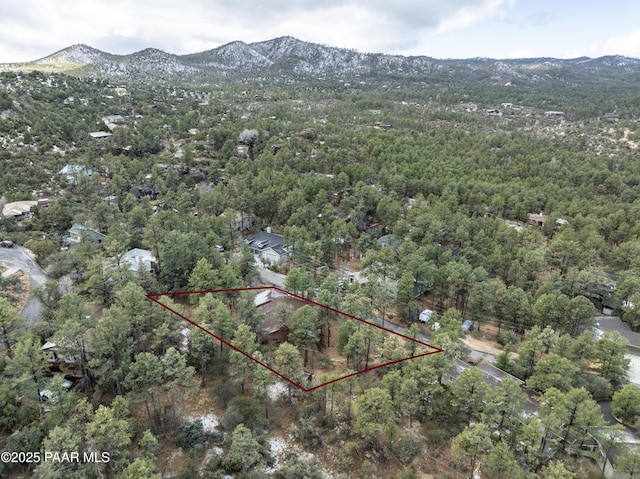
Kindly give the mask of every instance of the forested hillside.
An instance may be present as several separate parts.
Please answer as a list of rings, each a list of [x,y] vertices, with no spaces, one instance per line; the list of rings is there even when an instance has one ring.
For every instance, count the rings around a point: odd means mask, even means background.
[[[599,64],[586,75],[584,67],[560,66],[536,78],[501,69],[471,74],[468,65],[410,78],[304,78],[288,75],[186,86],[175,77],[141,83],[37,72],[0,72],[0,204],[34,201],[21,215],[2,210],[0,239],[13,241],[0,260],[26,247],[49,279],[30,292],[44,305],[36,321],[19,315],[9,275],[0,282],[0,445],[5,452],[95,451],[108,454],[109,462],[0,463],[0,477],[207,477],[457,477],[479,469],[486,478],[599,477],[598,451],[617,450],[616,469],[632,474],[640,468],[638,448],[627,448],[617,427],[608,428],[596,401],[611,399],[614,414],[628,426],[638,421],[640,390],[629,381],[628,341],[617,332],[594,335],[595,317],[609,309],[640,331],[640,183],[637,75],[632,68]],[[240,353],[236,349],[310,386],[416,354],[414,343],[364,327],[323,310],[277,308],[265,314],[255,292],[161,296],[163,304],[217,335],[214,339],[148,299],[145,294],[255,287],[269,280],[280,277],[284,289],[371,322],[392,320],[407,337],[426,340],[445,352],[380,368],[304,394]],[[493,384],[469,351],[468,337],[503,348],[494,364],[509,375]],[[266,231],[283,235],[282,262],[255,256],[254,236]],[[270,313],[286,340],[273,341],[265,325]],[[428,322],[417,321],[424,308],[435,312]],[[473,333],[462,331],[463,320],[474,321]],[[251,46],[267,56],[267,44]]]

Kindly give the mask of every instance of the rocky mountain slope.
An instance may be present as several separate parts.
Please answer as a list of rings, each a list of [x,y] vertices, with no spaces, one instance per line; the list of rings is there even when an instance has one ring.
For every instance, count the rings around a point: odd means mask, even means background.
[[[640,59],[612,56],[593,59],[585,57],[567,60],[549,58],[500,60],[482,58],[459,60],[440,60],[423,56],[415,57],[369,53],[305,42],[291,37],[281,37],[271,40],[248,44],[236,41],[205,52],[183,55],[176,55],[150,48],[127,55],[113,55],[85,45],[75,45],[30,63],[0,65],[0,70],[35,70],[55,71],[84,76],[98,77],[121,81],[189,81],[194,83],[223,80],[244,80],[287,77],[329,80],[378,80],[385,81],[397,79],[428,80],[450,80],[460,76],[504,82],[518,79],[535,82],[546,79],[564,79],[577,75],[624,73],[640,74]]]

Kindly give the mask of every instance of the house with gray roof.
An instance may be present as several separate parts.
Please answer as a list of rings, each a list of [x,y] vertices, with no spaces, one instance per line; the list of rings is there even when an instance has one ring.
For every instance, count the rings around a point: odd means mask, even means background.
[[[91,179],[93,172],[92,170],[82,165],[72,164],[67,164],[57,173],[62,179],[66,179],[66,182],[70,185],[75,185],[78,183],[78,179],[83,176],[89,179]]]
[[[100,131],[96,131],[98,132],[92,132],[88,134],[93,138],[93,140],[97,143],[102,143],[106,141],[112,134],[112,133]]]
[[[89,241],[97,245],[102,244],[102,243],[106,237],[105,235],[99,232],[80,224],[74,224],[69,230],[69,243],[80,243],[84,241]]]
[[[154,273],[158,272],[158,265],[155,258],[149,250],[138,248],[133,248],[125,253],[121,259],[120,264],[128,264],[130,270],[137,274],[140,270],[140,267],[144,268],[146,271]]]
[[[280,263],[289,259],[290,259],[290,253],[288,249],[285,245],[284,236],[272,233],[268,230],[266,231],[262,231],[257,234],[247,237],[244,241],[249,247],[255,255],[260,257],[264,261],[272,263]]]

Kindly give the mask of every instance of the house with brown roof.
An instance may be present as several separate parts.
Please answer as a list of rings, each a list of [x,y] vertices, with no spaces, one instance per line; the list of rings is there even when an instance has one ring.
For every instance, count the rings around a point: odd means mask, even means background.
[[[248,156],[250,151],[250,146],[246,144],[242,143],[238,143],[236,147],[236,151],[237,155],[242,156]]]
[[[287,305],[290,309],[292,314],[304,306],[310,303],[278,288],[269,288],[257,294],[254,300],[256,307],[265,314],[261,329],[261,340],[262,344],[276,346],[288,341],[289,337],[289,330],[287,326],[283,325],[277,315],[277,309],[282,304]],[[323,349],[325,339],[325,332],[321,330],[316,336],[317,341],[316,345],[319,350]]]
[[[318,136],[317,130],[314,128],[306,128],[296,133],[295,134],[296,137],[301,138],[312,140],[316,140]]]
[[[538,226],[543,227],[547,220],[548,220],[548,216],[541,213],[539,214],[530,213],[529,215],[528,213],[528,224],[534,226]]]
[[[83,374],[81,358],[72,355],[64,352],[64,348],[54,342],[48,341],[40,348],[46,363],[44,370],[47,374],[61,373],[68,377],[81,378]],[[91,358],[91,349],[89,335],[87,334],[84,340],[85,343],[84,348],[87,356],[84,360],[89,361]],[[73,344],[78,341],[72,341]]]
[[[528,224],[532,226],[537,226],[541,227],[545,225],[549,218],[548,216],[541,213],[539,214],[530,213],[528,216]],[[567,220],[560,218],[555,220],[554,228],[558,228],[566,224],[567,224]]]
[[[308,303],[295,297],[290,295],[283,291],[275,289],[268,289],[257,294],[255,298],[254,303],[265,315],[261,330],[263,344],[267,344],[276,346],[288,340],[288,328],[280,323],[280,321],[276,314],[276,311],[279,304],[287,304],[291,309],[293,313]]]

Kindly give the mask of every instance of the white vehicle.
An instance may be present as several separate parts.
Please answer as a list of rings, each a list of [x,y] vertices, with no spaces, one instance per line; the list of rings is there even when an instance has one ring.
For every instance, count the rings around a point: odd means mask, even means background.
[[[419,322],[424,323],[428,323],[431,319],[433,314],[433,310],[425,309],[420,313],[418,318]]]
[[[60,400],[59,396],[55,394],[49,389],[42,389],[39,393],[42,402],[46,402],[51,404],[55,404]],[[64,379],[61,384],[64,389],[69,390],[74,386],[74,382],[68,379]]]
[[[46,389],[39,392],[42,402],[48,402],[52,404],[56,404],[59,399],[60,398],[58,396],[54,396],[52,392],[50,390]]]

